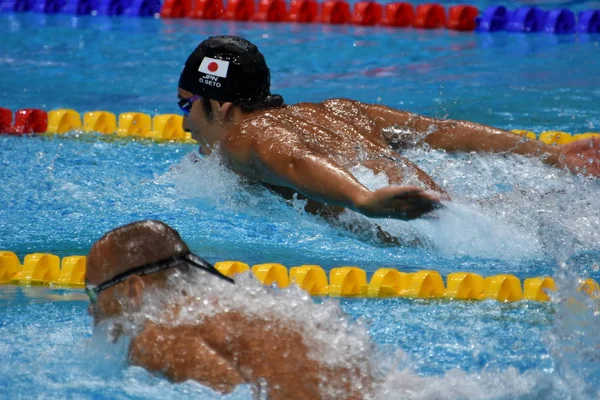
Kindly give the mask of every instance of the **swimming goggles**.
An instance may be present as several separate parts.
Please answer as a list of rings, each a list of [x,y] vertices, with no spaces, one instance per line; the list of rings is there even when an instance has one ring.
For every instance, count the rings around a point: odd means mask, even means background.
[[[193,103],[197,100],[201,98],[201,96],[195,95],[192,96],[188,98],[180,99],[177,104],[181,110],[186,116],[190,114]]]
[[[136,267],[121,273],[106,281],[98,285],[86,284],[85,291],[89,298],[91,303],[96,303],[98,293],[102,291],[118,284],[124,281],[129,277],[135,275],[139,276],[148,275],[171,268],[183,262],[189,266],[203,270],[233,284],[234,280],[218,271],[214,266],[198,256],[190,252],[188,252],[164,259],[156,261]]]

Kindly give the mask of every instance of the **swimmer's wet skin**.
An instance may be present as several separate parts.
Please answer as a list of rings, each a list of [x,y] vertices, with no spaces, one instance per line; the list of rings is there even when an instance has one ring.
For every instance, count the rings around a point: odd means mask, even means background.
[[[357,359],[353,366],[336,367],[310,357],[307,345],[319,332],[308,332],[273,315],[246,314],[241,310],[229,310],[207,315],[200,320],[182,320],[179,313],[183,308],[187,314],[194,308],[207,308],[206,302],[219,304],[219,296],[208,298],[192,297],[170,285],[175,280],[187,285],[195,272],[208,274],[199,276],[202,285],[215,285],[214,278],[231,280],[215,271],[212,266],[191,253],[176,231],[160,221],[141,221],[113,229],[92,245],[89,255],[85,283],[91,301],[90,308],[95,326],[102,321],[113,323],[113,331],[130,337],[129,362],[160,374],[175,382],[194,380],[222,393],[231,392],[237,385],[248,384],[266,391],[270,399],[357,399],[366,397],[374,383],[368,357]],[[174,293],[159,319],[152,319],[141,311],[147,296],[164,294],[170,291]],[[123,319],[136,322],[134,327],[121,323]]]
[[[184,114],[184,127],[200,145],[200,151],[206,155],[217,149],[225,163],[234,171],[247,178],[268,184],[277,191],[288,196],[290,191],[307,197],[306,211],[334,217],[346,208],[376,218],[415,219],[429,213],[438,207],[445,193],[427,174],[399,153],[406,147],[426,144],[432,148],[450,151],[510,153],[540,157],[547,164],[594,176],[600,176],[600,137],[560,146],[550,146],[538,141],[526,139],[503,130],[467,121],[438,120],[397,110],[381,105],[366,104],[346,99],[333,99],[318,103],[304,103],[285,105],[281,97],[270,93],[270,71],[256,46],[244,39],[233,36],[216,36],[204,41],[189,55],[179,81],[178,97]],[[377,173],[385,173],[391,186],[372,191],[359,182],[348,169],[361,165]],[[405,170],[414,175],[422,187],[404,186],[406,181]]]

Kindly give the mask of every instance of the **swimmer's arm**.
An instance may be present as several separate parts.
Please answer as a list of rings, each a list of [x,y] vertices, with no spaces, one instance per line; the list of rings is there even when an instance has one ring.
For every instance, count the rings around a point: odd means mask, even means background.
[[[560,148],[556,146],[551,146],[536,140],[531,140],[504,130],[468,121],[448,120],[441,120],[402,111],[380,105],[364,105],[363,109],[375,122],[379,128],[385,131],[386,127],[398,127],[399,133],[384,133],[384,138],[392,145],[396,144],[400,147],[425,143],[434,148],[450,151],[479,152],[489,152],[498,153],[509,152],[517,154],[541,157],[549,165],[559,165]]]
[[[279,186],[291,188],[314,200],[355,210],[370,196],[371,192],[354,177],[348,170],[331,159],[309,151],[302,145],[284,139],[280,141],[270,140],[255,141],[253,145],[253,158],[256,162],[251,163],[252,174],[260,180]]]
[[[140,366],[152,372],[157,372],[162,374],[171,381],[178,382],[189,380],[195,380],[222,393],[229,393],[238,385],[245,381],[232,363],[221,356],[205,342],[192,326],[167,327],[154,324],[147,324],[142,332],[132,340],[129,350],[129,359],[132,364]]]
[[[504,130],[467,121],[445,120],[430,120],[438,126],[437,130],[425,138],[425,142],[434,148],[444,149],[448,151],[454,151],[504,153],[508,152],[522,155],[539,157],[546,163],[550,165],[558,165],[560,151],[560,147],[548,145],[538,140],[531,140]]]
[[[279,134],[265,133],[266,139],[257,138],[253,143],[250,156],[245,158],[245,164],[237,162],[237,171],[242,174],[275,185],[291,188],[311,199],[351,209],[370,217],[389,217],[407,220],[420,217],[436,208],[439,204],[439,197],[425,192],[420,188],[395,186],[386,187],[372,192],[358,181],[348,170],[330,158],[310,151],[300,143],[295,142],[292,135],[286,134],[285,128],[270,128],[267,130],[283,130]]]

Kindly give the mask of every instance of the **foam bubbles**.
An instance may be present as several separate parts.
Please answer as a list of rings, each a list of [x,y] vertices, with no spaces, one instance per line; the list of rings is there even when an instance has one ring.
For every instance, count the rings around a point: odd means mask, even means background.
[[[365,325],[359,321],[353,321],[343,312],[336,301],[328,299],[319,304],[315,303],[309,294],[294,285],[287,289],[281,290],[268,287],[259,282],[249,273],[236,276],[236,284],[234,285],[197,271],[193,271],[184,277],[178,272],[172,273],[169,285],[170,290],[157,292],[151,291],[145,296],[144,309],[133,316],[139,326],[149,319],[155,322],[172,326],[202,324],[205,318],[222,313],[236,312],[246,316],[252,325],[260,323],[267,332],[270,328],[270,324],[288,328],[300,333],[308,350],[308,356],[328,368],[341,368],[352,371],[350,384],[360,389],[364,378],[370,374],[373,346]],[[329,382],[324,379],[321,383],[325,398],[336,398],[335,394],[339,389],[339,382]],[[176,314],[164,311],[173,309],[174,303],[182,306]],[[299,351],[292,347],[290,351]],[[268,335],[264,340],[271,340]]]
[[[596,269],[597,265],[587,269],[574,259],[570,259],[560,263],[560,268],[554,277],[561,291],[552,294],[552,300],[555,311],[555,316],[551,331],[543,338],[556,365],[556,375],[565,381],[575,398],[600,398],[600,388],[597,384],[600,380],[600,299],[588,295],[578,289],[591,269]]]
[[[479,373],[470,373],[457,369],[448,372],[442,376],[420,376],[409,370],[397,371],[390,374],[377,392],[374,398],[379,399],[399,398],[409,400],[448,400],[463,399],[476,400],[499,399],[523,399],[542,398],[550,400],[557,400],[569,398],[570,393],[565,382],[554,377],[537,371],[520,372],[514,368],[509,368],[505,371],[483,371]]]
[[[402,236],[409,226],[435,250],[446,256],[469,256],[507,260],[538,258],[545,255],[556,256],[561,252],[568,254],[581,251],[598,249],[600,241],[600,184],[597,179],[575,176],[568,172],[543,165],[539,159],[511,155],[469,154],[449,155],[442,151],[429,151],[421,149],[414,149],[406,152],[406,156],[427,172],[448,191],[452,199],[442,210],[435,212],[435,219],[426,218],[407,222],[385,220],[379,222],[389,232]],[[373,191],[387,184],[384,174],[374,175],[369,169],[358,167],[352,171],[362,183]],[[408,176],[406,184],[414,185],[414,177]]]
[[[371,349],[371,342],[365,325],[360,322],[354,322],[341,310],[337,301],[330,298],[316,304],[310,295],[295,285],[283,290],[267,287],[261,283],[249,272],[236,276],[236,284],[232,285],[228,282],[212,277],[208,277],[205,273],[193,271],[182,280],[178,273],[172,275],[171,284],[172,291],[158,293],[152,292],[146,297],[144,317],[169,324],[198,323],[205,317],[224,312],[237,311],[251,318],[266,318],[299,329],[311,343],[311,356],[333,366],[345,366],[353,364],[353,360],[359,359],[363,360]],[[165,305],[172,304],[185,303],[185,298],[196,298],[196,302],[188,306],[184,306],[175,320],[164,320]],[[173,293],[186,293],[182,298]]]

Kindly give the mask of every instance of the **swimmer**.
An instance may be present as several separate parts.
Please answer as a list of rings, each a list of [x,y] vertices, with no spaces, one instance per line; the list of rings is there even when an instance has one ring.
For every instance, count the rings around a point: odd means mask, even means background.
[[[242,38],[233,36],[216,36],[204,40],[189,56],[180,76],[178,92],[179,106],[184,114],[183,126],[199,144],[202,155],[217,150],[225,163],[236,173],[253,181],[261,182],[287,199],[296,195],[307,200],[306,211],[327,217],[339,215],[344,209],[350,209],[369,217],[408,220],[422,217],[439,207],[441,199],[448,198],[443,189],[416,165],[401,155],[402,150],[414,146],[427,146],[448,151],[510,153],[540,157],[546,164],[593,176],[600,176],[600,138],[587,139],[560,146],[550,146],[536,140],[530,140],[503,130],[467,121],[441,120],[409,113],[381,105],[368,104],[346,99],[333,99],[318,103],[300,103],[286,106],[282,97],[270,92],[270,72],[263,56],[255,45]],[[358,165],[387,176],[390,185],[371,192],[349,170]],[[407,180],[419,182],[418,186],[406,186]]]
[[[352,365],[337,366],[334,360],[318,360],[311,355],[307,344],[324,334],[317,329],[304,331],[282,318],[264,311],[260,314],[224,307],[215,312],[209,312],[196,319],[183,318],[197,310],[202,311],[226,301],[223,296],[235,294],[226,287],[202,298],[185,292],[185,285],[193,281],[205,287],[234,284],[232,279],[223,275],[209,263],[192,253],[175,230],[160,221],[140,221],[116,228],[94,243],[88,255],[85,279],[85,288],[90,300],[89,310],[95,325],[105,322],[115,322],[112,331],[116,338],[122,335],[131,336],[128,357],[130,363],[162,375],[174,382],[194,380],[221,393],[229,393],[239,384],[251,384],[257,394],[266,392],[269,399],[357,399],[367,397],[373,381],[368,357],[353,356]],[[167,297],[164,308],[159,308],[159,318],[151,319],[144,307],[149,297]]]

